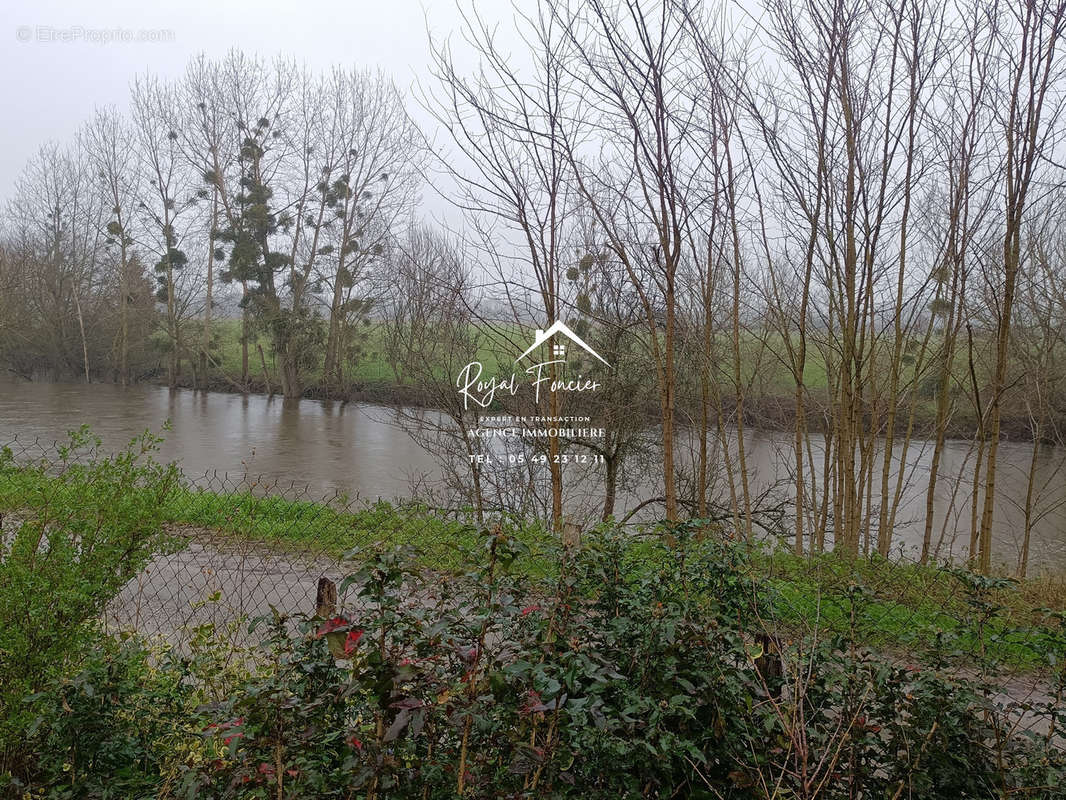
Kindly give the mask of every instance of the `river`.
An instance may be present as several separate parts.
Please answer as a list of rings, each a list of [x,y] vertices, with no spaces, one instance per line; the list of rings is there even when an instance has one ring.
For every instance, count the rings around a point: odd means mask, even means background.
[[[108,450],[120,447],[146,429],[158,431],[166,419],[172,424],[161,451],[161,459],[178,461],[189,478],[228,473],[230,486],[246,480],[306,490],[312,498],[336,492],[363,499],[408,497],[417,478],[439,475],[437,460],[395,423],[395,410],[383,406],[332,401],[287,401],[279,397],[198,392],[145,385],[124,388],[106,384],[0,382],[0,446],[17,439],[20,446],[64,440],[67,431],[87,422]],[[1045,445],[1038,454],[1031,531],[1030,573],[1066,571],[1066,452]],[[973,454],[970,442],[951,442],[943,453],[934,518],[934,539],[943,558],[964,556],[968,541]],[[1032,451],[1030,443],[1005,442],[1001,444],[994,532],[994,560],[1007,567],[1015,565],[1024,533],[1024,509]],[[910,556],[922,538],[931,444],[914,440],[908,449],[894,542]],[[777,487],[778,499],[787,495],[792,457],[790,435],[756,429],[745,440],[748,465],[753,492]],[[619,515],[653,488],[623,493],[619,499]],[[880,486],[880,458],[875,469],[875,489]],[[898,446],[893,469],[900,470]],[[597,492],[592,481],[585,494]]]

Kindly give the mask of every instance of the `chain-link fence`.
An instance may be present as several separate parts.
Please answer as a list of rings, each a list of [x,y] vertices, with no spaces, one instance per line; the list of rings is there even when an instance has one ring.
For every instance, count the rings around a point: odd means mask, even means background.
[[[154,518],[163,532],[149,561],[126,583],[108,605],[103,622],[113,632],[130,630],[180,646],[198,627],[206,624],[240,633],[240,622],[276,612],[285,615],[314,614],[319,582],[323,578],[339,584],[362,548],[408,545],[418,548],[420,561],[427,569],[450,570],[462,566],[460,548],[475,545],[479,523],[472,509],[442,509],[409,502],[353,500],[337,493],[318,495],[306,487],[250,473],[238,474],[210,472],[196,475],[176,473]],[[112,457],[99,451],[92,440],[78,441],[74,447],[59,443],[16,438],[0,446],[8,466],[0,475],[0,511],[5,539],[9,543],[18,527],[36,517],[55,525],[80,517],[97,517],[92,509],[75,506],[81,498],[68,491],[63,477]],[[131,452],[138,462],[150,463],[151,452],[138,452],[139,444]],[[93,475],[88,480],[103,483],[113,478],[108,473]],[[145,492],[146,485],[133,485],[130,493]],[[343,610],[345,598],[340,596],[338,610]]]
[[[106,605],[103,620],[108,632],[134,631],[179,647],[205,625],[235,637],[249,637],[248,620],[275,613],[295,616],[321,613],[323,579],[343,590],[329,608],[342,614],[348,607],[342,579],[358,565],[361,551],[396,545],[413,545],[423,568],[444,580],[479,557],[487,523],[471,509],[439,509],[413,503],[353,501],[339,494],[317,496],[293,483],[286,485],[250,474],[139,473],[137,465],[151,448],[133,449],[129,471],[92,473],[88,466],[105,459],[90,446],[71,448],[44,441],[15,439],[0,447],[0,504],[1,558],[10,553],[22,527],[40,519],[42,531],[87,516],[91,531],[119,499],[150,492],[153,482],[166,482],[165,490],[128,509],[156,522],[162,531],[144,560]],[[829,554],[800,557],[773,550],[764,541],[753,548],[745,567],[766,591],[764,658],[776,658],[793,642],[817,636],[892,666],[931,665],[959,678],[985,681],[994,703],[1016,721],[1016,727],[1064,744],[1047,710],[1062,709],[1066,656],[1066,596],[1053,578],[1022,582],[975,574],[955,564],[930,567],[878,559],[845,559]],[[525,542],[533,576],[550,573],[551,546],[555,534],[546,522],[494,518],[487,525],[502,524]],[[641,525],[626,529],[636,543],[641,537],[671,535],[660,525]],[[119,494],[91,495],[108,480],[129,481]],[[80,496],[63,477],[75,473],[92,475]],[[730,537],[729,528],[709,525],[702,535]],[[135,523],[130,536],[158,534],[140,528]]]

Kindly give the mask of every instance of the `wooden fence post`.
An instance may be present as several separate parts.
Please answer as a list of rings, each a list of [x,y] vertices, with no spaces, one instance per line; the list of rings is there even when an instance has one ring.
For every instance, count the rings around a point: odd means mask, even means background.
[[[579,525],[571,520],[564,519],[562,530],[562,543],[565,549],[570,550],[580,547],[580,538],[581,530]]]
[[[335,583],[323,575],[318,581],[315,612],[316,616],[325,619],[329,619],[333,617],[336,611],[338,599],[337,588]]]

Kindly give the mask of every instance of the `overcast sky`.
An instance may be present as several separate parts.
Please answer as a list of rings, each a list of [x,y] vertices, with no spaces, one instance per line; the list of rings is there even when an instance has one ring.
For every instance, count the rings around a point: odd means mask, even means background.
[[[455,26],[455,0],[167,0],[67,0],[0,0],[0,94],[4,102],[2,145],[0,149],[0,198],[9,197],[16,177],[37,148],[46,140],[69,141],[96,106],[128,107],[129,85],[135,75],[150,71],[163,76],[179,76],[190,58],[202,51],[218,57],[233,47],[268,56],[285,53],[316,69],[338,64],[383,68],[406,93],[420,80],[426,82],[429,59],[427,28],[437,37],[448,35]],[[478,0],[478,9],[486,18],[506,21],[500,36],[518,43],[512,33],[510,0]],[[129,38],[144,34],[162,41],[104,41],[116,28]],[[413,115],[421,121],[426,117],[415,110]]]

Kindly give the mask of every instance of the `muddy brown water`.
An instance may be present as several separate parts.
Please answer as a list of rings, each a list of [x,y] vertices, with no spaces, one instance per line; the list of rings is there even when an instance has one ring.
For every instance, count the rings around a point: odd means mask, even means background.
[[[160,452],[163,459],[178,461],[188,476],[223,476],[230,487],[252,482],[304,489],[313,497],[339,493],[364,499],[408,497],[416,483],[435,480],[441,472],[437,456],[418,445],[398,424],[395,409],[368,404],[178,390],[149,385],[131,386],[17,382],[0,382],[0,444],[62,441],[69,430],[87,422],[108,448],[118,448],[146,429],[157,430],[166,419],[173,425]],[[1031,572],[1066,572],[1066,453],[1060,448],[1040,447],[1031,503]],[[970,442],[950,442],[943,455],[934,513],[933,538],[941,558],[963,558],[968,546],[974,453]],[[1008,569],[1016,563],[1025,531],[1025,504],[1033,445],[1027,442],[1005,442],[1001,445],[994,530],[994,558]],[[903,476],[894,540],[899,551],[913,555],[924,531],[925,496],[932,446],[927,441],[911,441],[904,464],[899,446],[894,447],[893,476]],[[787,499],[793,458],[790,434],[753,430],[745,438],[750,483],[756,492],[776,487],[777,499]],[[575,507],[591,515],[601,494],[597,468],[588,468],[574,486]],[[658,489],[638,480],[618,499],[619,515]],[[872,502],[879,503],[880,460],[878,456]],[[819,438],[812,438],[814,466],[819,469]]]

